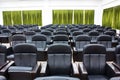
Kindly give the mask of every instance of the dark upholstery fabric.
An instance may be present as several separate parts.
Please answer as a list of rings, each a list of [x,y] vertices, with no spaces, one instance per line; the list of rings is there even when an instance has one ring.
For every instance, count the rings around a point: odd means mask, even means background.
[[[116,58],[116,62],[120,67],[120,46],[119,44],[116,48],[115,53]]]
[[[0,45],[0,65],[3,65],[6,61],[6,53],[7,49],[6,46],[2,45]]]
[[[52,75],[70,75],[71,71],[71,49],[69,45],[61,44],[55,44],[51,45],[48,49],[48,62],[49,74]]]
[[[16,66],[31,66],[31,67],[35,66],[35,65],[37,62],[37,58],[36,51],[37,53],[37,48],[31,44],[23,43],[21,44],[19,44],[15,46],[13,50],[14,50],[15,54],[15,62]]]
[[[88,76],[89,80],[108,80],[108,78],[106,76],[102,75],[90,75]]]
[[[103,75],[105,72],[106,58],[105,54],[106,56],[106,49],[103,45],[99,44],[89,44],[85,46],[83,50],[83,55],[84,53],[83,57],[83,61],[89,75]]]

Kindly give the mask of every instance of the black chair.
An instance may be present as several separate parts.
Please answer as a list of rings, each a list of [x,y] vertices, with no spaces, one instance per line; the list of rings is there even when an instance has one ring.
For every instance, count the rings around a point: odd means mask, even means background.
[[[28,31],[24,33],[26,37],[26,41],[27,43],[31,43],[32,41],[32,36],[36,34],[35,33],[34,31]]]
[[[112,37],[108,35],[101,35],[99,36],[98,36],[97,40],[98,44],[102,44],[107,48],[112,48]]]
[[[56,76],[52,76],[48,77],[40,77],[33,80],[81,80],[78,78],[68,77]]]
[[[83,35],[83,32],[79,31],[74,31],[71,36],[72,36],[73,41],[75,41],[76,37],[79,35]]]
[[[33,36],[32,39],[32,44],[34,44],[37,48],[37,53],[38,51],[37,56],[37,60],[46,60],[47,58],[46,50],[47,46],[47,37],[45,35],[41,34],[37,34]]]
[[[11,41],[11,46],[13,47],[17,44],[22,43],[26,43],[26,39],[25,35],[20,34],[16,34],[17,35],[13,35],[11,38],[10,43]]]
[[[72,63],[72,54],[71,47],[69,45],[65,44],[60,44],[61,43],[57,44],[52,44],[52,45],[48,47],[48,52],[47,50],[48,58],[47,63],[41,64],[41,76],[47,75],[48,76],[74,76],[78,77],[79,76],[79,72],[76,64],[74,63]]]
[[[97,31],[91,31],[87,34],[91,37],[91,42],[94,43],[98,42],[97,41],[97,37],[99,36],[99,32]]]
[[[106,49],[104,45],[98,44],[89,44],[85,46],[83,52],[83,62],[79,62],[78,65],[80,70],[79,70],[81,75],[81,79],[84,80],[109,80],[109,78],[115,76],[118,71],[119,73],[119,70],[115,67],[113,66],[111,62],[106,62]]]
[[[113,31],[105,31],[104,34],[109,35],[112,37],[112,40],[115,40],[116,33]]]
[[[37,49],[34,45],[26,43],[20,43],[22,44],[18,44],[14,47],[13,51],[14,49],[15,56],[14,63],[13,65],[9,67],[8,72],[9,76],[9,80],[33,80],[38,74],[40,70],[39,69],[39,65],[41,64],[37,64]]]
[[[78,35],[75,40],[75,50],[76,48],[75,52],[76,50],[79,51],[83,51],[83,47],[87,44],[90,44],[91,39],[90,38],[88,35]]]
[[[45,30],[41,31],[41,34],[44,34],[47,38],[47,44],[51,44],[52,40],[52,32]]]
[[[67,35],[62,35],[58,34],[60,35],[55,35],[53,38],[53,43],[59,43],[68,44],[69,40],[69,39]]]
[[[0,45],[0,75],[8,76],[7,75],[7,71],[9,67],[14,63],[12,62],[7,62],[6,58],[6,54],[7,50],[6,46],[2,45]]]

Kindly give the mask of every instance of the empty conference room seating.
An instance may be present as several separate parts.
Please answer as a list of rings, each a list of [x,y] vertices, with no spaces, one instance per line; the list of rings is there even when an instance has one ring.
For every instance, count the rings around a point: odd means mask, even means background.
[[[106,63],[106,49],[104,45],[98,44],[89,44],[85,46],[83,50],[83,62],[78,63],[78,65],[80,68],[79,67],[80,71],[79,69],[81,75],[81,79],[84,80],[109,80],[109,78],[115,76],[118,70],[119,73],[119,71],[116,67],[111,64],[113,63]]]
[[[14,63],[13,65],[9,67],[8,71],[9,75],[9,80],[32,80],[38,75],[39,69],[39,64],[37,64],[37,49],[34,45],[26,43],[20,43],[22,44],[18,44],[14,47],[13,51],[14,49],[15,56]]]
[[[56,44],[52,44],[52,45],[48,47],[48,52],[47,50],[48,57],[47,62],[43,64],[41,64],[41,69],[42,67],[41,71],[42,69],[41,74],[42,76],[46,75],[47,76],[77,76],[75,77],[79,76],[78,68],[77,67],[75,63],[72,63],[72,57],[71,59],[72,55],[71,47],[67,44],[62,44],[58,43]],[[45,66],[42,66],[43,65]]]
[[[32,44],[34,44],[37,48],[37,60],[46,60],[47,58],[46,50],[47,46],[47,37],[45,35],[41,34],[37,34],[33,36],[32,39]]]

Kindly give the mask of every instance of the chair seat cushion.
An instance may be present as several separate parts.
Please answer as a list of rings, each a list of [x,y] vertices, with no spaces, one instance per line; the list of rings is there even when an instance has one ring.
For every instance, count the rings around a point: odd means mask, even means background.
[[[41,77],[34,79],[37,80],[79,80],[81,79],[71,77],[67,77],[59,76],[51,76],[49,77]]]
[[[120,77],[114,77],[109,80],[120,80]]]
[[[5,80],[7,79],[3,76],[0,76],[0,80]]]
[[[7,58],[9,60],[14,60],[14,54],[10,54],[12,55],[8,55]]]
[[[90,80],[108,80],[108,78],[106,76],[102,75],[89,75],[88,78]]]
[[[11,66],[8,71],[9,72],[23,72],[28,71],[32,71],[32,67],[28,67],[16,66]]]
[[[45,48],[37,48],[37,51],[45,51]]]

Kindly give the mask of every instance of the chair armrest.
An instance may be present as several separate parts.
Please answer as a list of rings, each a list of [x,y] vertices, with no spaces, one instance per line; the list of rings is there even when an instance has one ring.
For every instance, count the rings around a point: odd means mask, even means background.
[[[0,71],[1,72],[6,72],[10,66],[14,64],[14,61],[9,61],[11,62],[7,62],[9,63],[3,67]]]
[[[32,73],[38,73],[36,72],[40,71],[40,62],[37,62],[37,63],[31,72]]]
[[[86,69],[83,63],[84,62],[78,62],[79,70],[81,74],[86,74],[87,75],[88,74]]]
[[[114,67],[115,66],[120,72],[120,66],[118,65],[114,62],[112,63]]]
[[[112,63],[114,62],[106,62],[107,66],[107,71],[108,69],[107,73],[108,71],[108,76],[111,76],[109,77],[113,76],[120,75],[120,70]]]
[[[40,67],[41,65],[40,75],[43,76],[46,74],[47,70],[47,62],[41,62],[41,63]]]
[[[77,64],[76,63],[72,63],[72,69],[73,67],[72,71],[73,69],[73,76],[78,77],[80,76]]]
[[[77,52],[77,50],[74,46],[73,48],[73,51],[76,52]]]
[[[45,52],[47,52],[48,48],[47,46],[45,49]]]
[[[88,74],[87,71],[83,63],[84,62],[75,62],[78,66],[79,71],[80,75],[80,79],[84,80],[88,80],[88,76],[87,78]]]

